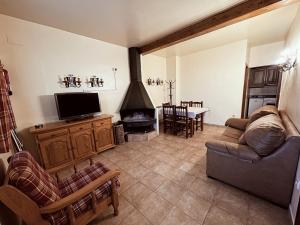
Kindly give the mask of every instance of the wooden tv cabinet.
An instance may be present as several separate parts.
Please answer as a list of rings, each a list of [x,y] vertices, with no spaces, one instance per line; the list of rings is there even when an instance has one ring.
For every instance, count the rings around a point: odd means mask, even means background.
[[[42,166],[50,172],[54,172],[58,170],[75,164],[79,161],[93,157],[98,153],[111,148],[115,146],[113,137],[112,116],[108,115],[102,115],[91,118],[73,122],[59,122],[44,124],[42,128],[36,128],[34,127],[30,128],[30,132],[34,135],[38,148],[38,152],[41,160]]]

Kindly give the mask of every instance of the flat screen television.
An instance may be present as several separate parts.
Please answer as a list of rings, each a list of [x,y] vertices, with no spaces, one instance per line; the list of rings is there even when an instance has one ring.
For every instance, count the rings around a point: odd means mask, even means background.
[[[60,120],[72,120],[87,117],[92,116],[97,113],[101,112],[100,104],[99,100],[98,93],[78,92],[74,92],[76,93],[54,93],[57,108],[58,116]]]

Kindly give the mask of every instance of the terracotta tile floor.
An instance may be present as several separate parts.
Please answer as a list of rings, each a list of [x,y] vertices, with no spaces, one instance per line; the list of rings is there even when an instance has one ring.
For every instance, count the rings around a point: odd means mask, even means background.
[[[224,128],[215,126],[205,126],[204,132],[197,131],[193,138],[186,139],[182,137],[163,134],[147,143],[128,143],[102,153],[95,159],[100,161],[112,168],[117,168],[121,171],[120,182],[121,182],[119,216],[114,217],[112,207],[89,225],[203,225],[281,225],[290,224],[288,211],[223,183],[206,177],[205,171],[206,167],[206,154],[205,141],[222,133]],[[81,168],[85,167],[88,163],[82,163]]]

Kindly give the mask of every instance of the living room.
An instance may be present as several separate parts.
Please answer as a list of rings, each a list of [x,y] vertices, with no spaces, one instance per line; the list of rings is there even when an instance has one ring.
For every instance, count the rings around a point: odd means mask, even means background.
[[[221,1],[217,3],[192,1],[188,4],[169,0],[165,2],[128,1],[111,3],[102,1],[82,4],[78,1],[42,2],[30,1],[26,2],[6,1],[0,4],[0,57],[2,68],[6,86],[12,92],[4,98],[11,105],[16,124],[11,124],[9,130],[3,121],[12,117],[2,99],[1,130],[1,141],[14,129],[16,138],[11,142],[22,141],[17,147],[25,151],[17,153],[18,148],[1,144],[0,158],[7,169],[10,156],[10,171],[16,161],[18,155],[28,151],[33,160],[42,167],[44,176],[50,173],[59,185],[73,174],[80,174],[87,170],[96,174],[100,162],[111,170],[83,188],[70,195],[84,197],[83,191],[94,185],[90,205],[85,208],[83,216],[67,204],[67,196],[56,196],[57,203],[39,205],[22,194],[22,207],[16,204],[21,198],[13,199],[14,192],[10,189],[14,181],[0,189],[0,224],[20,224],[20,219],[27,224],[61,224],[44,216],[60,204],[64,204],[63,218],[68,218],[62,224],[232,224],[298,224],[300,220],[298,209],[299,193],[299,172],[297,168],[299,154],[298,139],[300,126],[298,101],[299,91],[299,75],[300,21],[299,1]],[[267,70],[269,66],[276,66],[276,92],[272,93],[275,102],[265,104],[274,106],[269,110],[259,112],[260,116],[276,115],[282,121],[276,128],[287,138],[277,138],[278,143],[271,152],[259,154],[251,151],[260,145],[261,139],[255,142],[240,139],[245,132],[254,128],[237,121],[245,121],[254,111],[250,103],[252,95],[251,76],[256,68]],[[109,180],[112,190],[107,192],[113,198],[104,204],[96,200],[99,183],[104,184],[104,178]],[[71,121],[80,108],[89,109],[97,113],[95,117]],[[63,145],[57,145],[56,152],[47,150],[54,138],[67,146],[68,153],[61,151]],[[136,125],[141,121],[130,121],[133,117],[149,118],[144,124],[147,128],[141,131]],[[90,109],[92,99],[79,100],[78,95],[96,97],[97,109]],[[188,115],[184,124],[176,118],[177,107]],[[228,20],[212,22],[219,12],[232,16]],[[212,26],[201,32],[201,24],[206,19],[211,22]],[[189,34],[183,29],[194,25],[200,27]],[[27,208],[39,212],[24,218]],[[238,148],[229,139],[238,134]],[[143,113],[132,113],[133,107],[144,108]],[[86,137],[90,141],[88,145],[78,143]],[[217,139],[225,133],[231,137],[224,140]],[[228,153],[232,161],[220,157]],[[122,133],[112,132],[118,125]],[[165,113],[166,109],[173,110],[171,114]],[[260,169],[262,175],[253,175]],[[242,6],[246,11],[234,9]],[[118,138],[124,143],[119,145]],[[233,167],[228,168],[226,162]]]

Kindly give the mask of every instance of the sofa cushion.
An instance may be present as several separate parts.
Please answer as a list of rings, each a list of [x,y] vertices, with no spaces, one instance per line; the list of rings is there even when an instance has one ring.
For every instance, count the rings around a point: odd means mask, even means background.
[[[206,147],[207,147],[209,151],[215,151],[220,153],[226,155],[237,158],[238,159],[245,160],[251,162],[261,159],[259,158],[261,157],[248,146],[246,145],[242,145],[235,143],[230,143],[226,141],[219,141],[213,140],[215,141],[210,141],[206,142]]]
[[[79,190],[91,182],[95,180],[103,175],[109,171],[109,169],[99,162],[98,162],[93,165],[82,170],[75,174],[70,177],[58,182],[58,186],[62,197],[66,197],[71,194]],[[91,195],[87,195],[72,205],[75,217],[77,217],[88,210],[91,206],[92,197]],[[55,213],[49,214],[43,216],[53,225],[64,225],[69,224],[66,210],[61,210]],[[110,196],[111,196],[111,181],[108,181],[101,186],[95,190],[96,200],[100,201]],[[118,188],[120,185],[118,179],[114,179]]]
[[[276,114],[271,114],[260,118],[250,124],[247,128],[244,135],[246,142],[250,146],[255,150],[258,155],[262,156],[266,156],[270,154],[284,142],[286,137],[286,132],[281,120]]]
[[[214,136],[214,139],[220,141],[224,141],[232,143],[238,143],[238,139],[230,137],[223,135],[218,135]]]
[[[58,200],[61,199],[59,190],[57,184],[56,180],[45,171],[34,159],[29,152],[25,151],[16,153],[12,157],[8,169],[7,173],[8,177],[8,184],[12,185],[21,191],[37,203],[40,207],[45,206]]]
[[[230,137],[230,138],[239,139],[244,132],[238,129],[237,129],[230,127],[226,127],[225,131],[223,132],[223,136]]]
[[[274,106],[270,105],[266,105],[258,109],[251,113],[251,115],[249,117],[248,125],[246,126],[248,126],[253,122],[258,119],[262,117],[270,114],[274,114],[278,116],[279,116],[279,114],[278,109]]]

